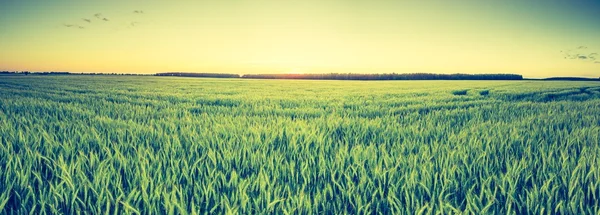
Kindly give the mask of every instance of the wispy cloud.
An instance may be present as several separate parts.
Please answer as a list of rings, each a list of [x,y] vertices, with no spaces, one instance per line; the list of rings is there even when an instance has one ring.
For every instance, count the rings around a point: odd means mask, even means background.
[[[102,15],[104,14],[100,13],[96,13],[93,15],[96,19],[104,21],[108,21],[110,20],[106,17]]]
[[[573,49],[563,50],[560,52],[563,54],[563,58],[565,59],[586,61],[596,63],[600,62],[600,61],[596,61],[597,59],[598,53],[596,52],[591,52],[591,53],[587,51],[588,47],[586,46],[579,46]]]
[[[63,24],[64,27],[71,28],[85,29],[85,27],[83,26],[71,24]]]
[[[126,16],[120,19],[118,16],[113,19],[110,19],[102,13],[98,12],[93,14],[89,17],[80,18],[79,20],[68,21],[67,24],[63,24],[64,27],[82,29],[89,28],[91,29],[97,26],[96,23],[100,23],[105,22],[105,26],[111,26],[118,28],[131,28],[141,25],[143,20],[143,16],[139,16],[133,20],[129,20],[125,19]],[[141,10],[133,10],[133,13],[140,15],[145,14],[145,11]],[[107,23],[110,21],[115,21],[113,22],[109,22],[113,24]]]

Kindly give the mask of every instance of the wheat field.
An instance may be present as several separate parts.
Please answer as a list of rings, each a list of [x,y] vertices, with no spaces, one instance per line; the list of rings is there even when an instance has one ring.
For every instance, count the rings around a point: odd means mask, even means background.
[[[600,82],[520,81],[348,81],[260,80],[109,76],[0,76],[0,210],[2,214],[600,214]]]

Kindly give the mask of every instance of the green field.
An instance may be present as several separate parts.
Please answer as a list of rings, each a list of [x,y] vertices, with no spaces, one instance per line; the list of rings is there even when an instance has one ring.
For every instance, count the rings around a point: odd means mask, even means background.
[[[600,82],[506,81],[345,81],[206,79],[187,78],[108,76],[0,76],[0,211],[4,214],[264,214],[452,214],[461,213],[484,214],[600,214]]]

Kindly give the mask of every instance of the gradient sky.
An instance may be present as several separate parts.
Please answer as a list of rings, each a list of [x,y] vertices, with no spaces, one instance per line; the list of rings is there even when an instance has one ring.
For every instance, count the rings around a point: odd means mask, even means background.
[[[577,76],[596,77],[600,76],[600,50],[600,1],[562,0],[529,1],[525,0],[381,1],[339,1],[329,0],[309,1],[262,0],[250,1],[231,0],[223,1],[203,1],[181,0],[176,1],[66,0],[0,0],[0,70],[143,73],[177,72],[274,73],[347,73],[407,73],[420,72],[443,73],[519,73],[526,77]]]

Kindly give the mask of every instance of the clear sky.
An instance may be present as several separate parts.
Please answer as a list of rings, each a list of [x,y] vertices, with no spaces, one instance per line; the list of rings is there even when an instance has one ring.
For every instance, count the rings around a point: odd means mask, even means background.
[[[497,0],[384,1],[322,0],[313,1],[261,0],[248,1],[234,0],[213,1],[181,0],[174,1],[70,0],[0,0],[0,70],[143,73],[177,72],[274,73],[393,73],[429,72],[434,73],[518,73],[526,77],[577,76],[596,77],[600,76],[600,54],[600,0]]]

